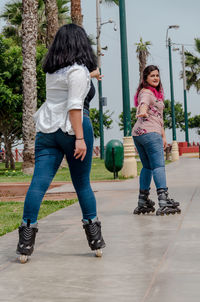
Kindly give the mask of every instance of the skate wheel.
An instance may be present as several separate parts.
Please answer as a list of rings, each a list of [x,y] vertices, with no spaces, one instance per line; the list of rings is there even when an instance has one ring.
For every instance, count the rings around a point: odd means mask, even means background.
[[[103,253],[101,249],[99,249],[95,251],[96,258],[97,257],[102,257]]]
[[[28,256],[26,255],[20,255],[19,258],[20,262],[23,264],[27,262],[28,260]]]

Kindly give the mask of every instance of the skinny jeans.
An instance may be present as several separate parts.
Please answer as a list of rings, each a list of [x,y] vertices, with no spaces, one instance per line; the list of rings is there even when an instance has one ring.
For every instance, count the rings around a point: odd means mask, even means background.
[[[76,191],[81,209],[82,211],[83,219],[93,219],[96,215],[96,200],[90,185],[90,174],[92,161],[93,145],[93,131],[88,111],[84,109],[83,124],[84,137],[87,148],[87,152],[83,161],[74,158],[75,140],[75,135],[70,135],[64,132],[60,129],[53,133],[46,133],[38,132],[36,136],[35,147],[35,167],[33,177],[25,199],[23,217],[23,221],[26,222],[29,218],[32,223],[36,223],[41,203],[44,196],[56,173],[65,155],[67,160],[71,176],[72,182]]]
[[[140,184],[140,190],[149,190],[152,178],[152,175],[157,189],[166,188],[166,177],[165,166],[164,153],[162,136],[158,133],[154,132],[150,132],[139,136],[133,136],[133,139],[143,166],[141,171],[139,180]]]

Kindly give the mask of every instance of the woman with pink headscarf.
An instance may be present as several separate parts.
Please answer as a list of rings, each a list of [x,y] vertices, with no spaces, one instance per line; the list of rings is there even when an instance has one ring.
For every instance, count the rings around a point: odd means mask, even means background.
[[[137,90],[134,100],[137,110],[136,114],[137,120],[133,128],[132,133],[135,145],[139,154],[143,167],[140,174],[140,189],[138,201],[138,205],[134,211],[135,214],[155,212],[155,202],[149,199],[151,181],[153,176],[157,191],[159,207],[155,215],[159,215],[180,213],[182,211],[178,208],[179,203],[168,197],[168,189],[166,183],[165,163],[164,156],[164,150],[167,145],[164,129],[163,117],[164,101],[164,95],[158,67],[153,65],[150,65],[145,68],[143,72],[143,79]]]

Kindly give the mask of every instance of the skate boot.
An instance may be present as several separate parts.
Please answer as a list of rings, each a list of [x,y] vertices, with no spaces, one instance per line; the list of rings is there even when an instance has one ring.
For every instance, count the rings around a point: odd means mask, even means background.
[[[30,225],[30,220],[28,220],[27,223],[28,224],[22,223],[18,230],[19,234],[19,242],[18,244],[16,253],[19,255],[19,259],[21,263],[25,263],[28,261],[28,257],[33,253],[35,241],[36,234],[38,231],[37,224],[33,224],[35,225],[33,226]]]
[[[102,255],[102,248],[104,248],[106,246],[101,233],[101,222],[97,219],[99,218],[93,218],[95,219],[83,220],[82,219],[83,225],[83,227],[85,231],[89,246],[90,246],[91,250],[94,250],[97,257],[101,257]]]
[[[166,215],[170,215],[170,214],[174,215],[175,213],[180,214],[181,212],[181,210],[178,206],[180,205],[179,202],[176,202],[172,199],[168,197],[168,188],[164,189],[163,190],[162,188],[157,190],[159,204],[159,208],[156,213],[156,215],[160,215],[162,216],[166,214]]]
[[[156,203],[149,199],[150,190],[140,190],[140,191],[138,199],[138,207],[136,207],[133,213],[138,215],[142,213],[143,214],[153,212],[155,211],[155,207],[154,206],[155,204]]]

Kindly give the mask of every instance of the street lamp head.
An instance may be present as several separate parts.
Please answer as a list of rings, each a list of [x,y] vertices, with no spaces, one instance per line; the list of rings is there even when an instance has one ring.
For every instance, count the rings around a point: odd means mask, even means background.
[[[168,33],[169,29],[179,29],[180,26],[178,25],[169,25],[166,32],[166,48],[168,46],[170,42],[170,38],[168,38]]]
[[[169,29],[173,28],[176,29],[177,29],[181,26],[177,25],[172,25],[168,26]]]
[[[180,49],[179,48],[175,48],[174,46],[173,51],[179,51]]]

